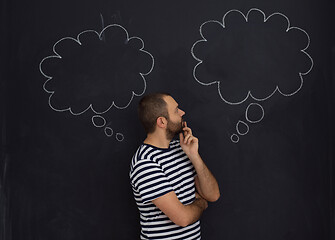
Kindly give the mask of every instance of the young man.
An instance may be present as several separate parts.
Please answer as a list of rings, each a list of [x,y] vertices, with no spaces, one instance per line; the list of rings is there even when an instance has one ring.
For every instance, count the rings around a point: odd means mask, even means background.
[[[130,169],[130,178],[135,200],[140,213],[141,239],[184,239],[201,239],[199,219],[202,213],[207,207],[207,201],[214,202],[220,197],[219,187],[216,180],[201,158],[198,152],[199,142],[182,118],[185,113],[179,108],[177,103],[169,94],[155,93],[142,98],[138,106],[139,117],[147,133],[147,137],[132,158]],[[179,133],[179,140],[171,141]]]

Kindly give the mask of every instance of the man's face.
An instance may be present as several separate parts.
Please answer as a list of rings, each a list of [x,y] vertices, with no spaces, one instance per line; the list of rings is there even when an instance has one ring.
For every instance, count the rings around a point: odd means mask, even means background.
[[[167,139],[173,139],[173,137],[181,132],[182,132],[183,124],[183,115],[185,115],[185,112],[180,109],[179,110],[178,103],[172,98],[173,97],[167,96],[163,98],[165,100],[167,104],[167,108],[169,116],[167,127],[166,131]]]

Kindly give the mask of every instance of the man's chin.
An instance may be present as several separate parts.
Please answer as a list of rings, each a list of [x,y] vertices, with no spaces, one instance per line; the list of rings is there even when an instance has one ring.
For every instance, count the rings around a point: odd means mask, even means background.
[[[171,132],[173,131],[170,131],[166,132],[167,139],[171,140],[174,139],[179,139],[179,134],[183,132],[182,129],[181,130],[175,131]]]
[[[173,129],[173,126],[169,128],[167,130],[166,135],[169,140],[171,140],[178,137],[179,139],[179,134],[182,133],[183,133],[183,120],[179,126],[178,128],[178,124],[175,124],[174,127],[176,127],[177,128]]]

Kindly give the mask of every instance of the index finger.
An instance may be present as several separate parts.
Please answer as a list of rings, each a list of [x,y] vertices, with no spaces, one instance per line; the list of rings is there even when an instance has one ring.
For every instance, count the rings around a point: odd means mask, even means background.
[[[183,127],[183,131],[184,131],[192,135],[192,131],[191,128],[190,128],[186,126],[187,127]]]

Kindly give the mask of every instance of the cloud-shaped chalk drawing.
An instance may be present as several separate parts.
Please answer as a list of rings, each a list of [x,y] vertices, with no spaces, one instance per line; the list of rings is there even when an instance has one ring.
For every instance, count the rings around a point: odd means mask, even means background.
[[[128,107],[134,97],[143,95],[146,90],[146,81],[145,76],[149,74],[153,69],[154,63],[154,58],[150,53],[144,50],[144,43],[142,39],[138,37],[129,37],[127,30],[123,27],[117,24],[113,24],[105,27],[100,33],[93,30],[87,30],[80,33],[77,38],[65,37],[56,42],[53,47],[54,55],[45,57],[40,63],[39,67],[42,74],[47,79],[43,86],[44,90],[50,94],[49,99],[49,104],[52,109],[59,112],[68,111],[74,115],[79,115],[90,109],[96,114],[101,114],[105,113],[114,106],[116,109],[123,109]]]
[[[198,61],[193,70],[193,75],[196,81],[205,86],[217,84],[219,97],[227,104],[235,105],[243,103],[249,97],[256,101],[263,101],[269,99],[274,93],[278,92],[284,96],[291,96],[297,93],[303,87],[303,77],[310,72],[313,66],[313,60],[306,51],[310,43],[310,38],[306,31],[300,28],[291,26],[288,17],[281,13],[274,13],[266,17],[264,13],[258,9],[254,8],[249,10],[246,15],[238,10],[230,10],[223,17],[222,22],[212,20],[204,22],[200,27],[200,34],[202,38],[194,43],[191,50],[192,56]]]

